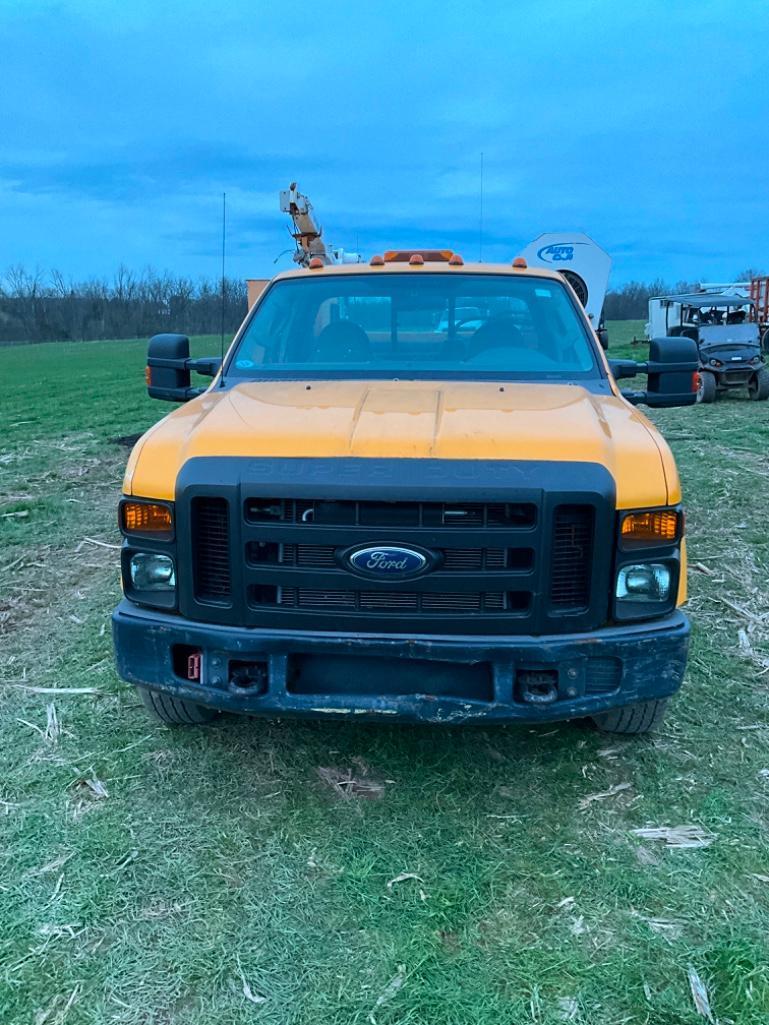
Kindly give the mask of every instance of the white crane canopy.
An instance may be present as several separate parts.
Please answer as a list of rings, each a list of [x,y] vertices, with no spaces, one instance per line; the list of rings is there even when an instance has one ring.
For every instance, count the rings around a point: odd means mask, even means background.
[[[544,267],[560,271],[571,285],[591,318],[595,329],[599,325],[611,267],[611,257],[588,236],[582,233],[553,232],[542,234],[528,245],[521,253],[530,267]]]

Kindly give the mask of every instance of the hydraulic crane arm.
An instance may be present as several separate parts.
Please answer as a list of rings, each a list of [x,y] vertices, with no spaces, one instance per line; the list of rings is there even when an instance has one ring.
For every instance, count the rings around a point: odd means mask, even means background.
[[[281,211],[290,215],[293,225],[292,236],[298,245],[293,260],[302,266],[307,266],[311,258],[318,257],[326,264],[333,264],[334,255],[327,249],[322,237],[322,229],[314,217],[312,205],[307,197],[300,193],[297,183],[291,183],[289,189],[280,192],[280,205]]]

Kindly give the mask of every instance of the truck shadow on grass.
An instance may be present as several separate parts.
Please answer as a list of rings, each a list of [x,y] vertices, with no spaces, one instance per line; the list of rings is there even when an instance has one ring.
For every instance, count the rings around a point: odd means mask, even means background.
[[[609,761],[652,749],[653,738],[611,739],[597,732],[587,720],[536,725],[450,726],[324,722],[301,720],[264,720],[225,715],[218,723],[194,732],[174,731],[169,739],[175,751],[192,770],[191,763],[213,757],[218,772],[258,780],[260,787],[282,787],[295,800],[315,802],[331,797],[346,800],[374,800],[397,805],[432,804],[439,793],[446,799],[497,808],[501,796],[504,803],[536,800],[536,792],[546,804],[563,801],[564,783],[578,794],[586,792],[585,768],[588,763],[603,776]],[[196,777],[210,770],[201,765],[193,771]]]

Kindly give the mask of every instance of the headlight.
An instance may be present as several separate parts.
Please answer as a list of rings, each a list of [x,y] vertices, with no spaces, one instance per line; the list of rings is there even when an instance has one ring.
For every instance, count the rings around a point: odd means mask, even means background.
[[[616,598],[621,602],[665,604],[670,599],[672,577],[670,569],[665,563],[640,563],[624,566],[619,570],[616,583]]]
[[[137,552],[131,556],[129,566],[130,581],[133,589],[137,592],[163,592],[174,591],[176,584],[174,563],[171,557],[163,554],[144,552]]]

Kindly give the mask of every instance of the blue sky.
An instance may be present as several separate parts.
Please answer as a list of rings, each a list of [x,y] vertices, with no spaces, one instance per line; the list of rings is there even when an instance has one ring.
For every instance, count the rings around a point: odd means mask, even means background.
[[[764,0],[619,3],[614,0],[477,0],[281,3],[276,0],[230,0],[226,3],[129,0],[0,0],[3,60],[0,117],[0,273],[15,263],[78,277],[110,274],[119,263],[197,276],[218,274],[221,194],[226,189],[229,209],[229,274],[262,277],[291,264],[288,255],[272,263],[290,243],[277,192],[295,178],[312,199],[330,242],[370,253],[397,246],[449,245],[471,259],[478,256],[480,153],[485,165],[485,260],[507,260],[543,230],[583,230],[606,248],[614,259],[613,279],[726,279],[748,265],[769,269],[769,7]]]

